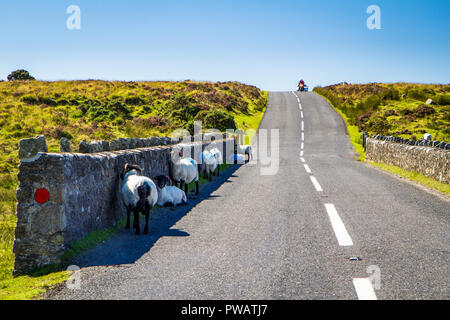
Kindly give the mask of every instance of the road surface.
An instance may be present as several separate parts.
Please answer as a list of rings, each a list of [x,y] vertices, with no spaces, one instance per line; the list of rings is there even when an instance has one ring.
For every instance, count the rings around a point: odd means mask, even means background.
[[[76,290],[62,288],[47,296],[52,299],[450,299],[449,283],[450,205],[449,201],[356,160],[343,121],[324,99],[313,93],[282,92],[269,94],[269,104],[261,125],[261,129],[280,129],[280,165],[276,175],[260,175],[261,164],[249,164],[228,170],[220,179],[202,189],[201,198],[193,200],[190,206],[174,209],[161,209],[151,218],[150,235],[135,236],[131,231],[121,231],[108,242],[86,253],[74,262],[82,267],[80,288]]]

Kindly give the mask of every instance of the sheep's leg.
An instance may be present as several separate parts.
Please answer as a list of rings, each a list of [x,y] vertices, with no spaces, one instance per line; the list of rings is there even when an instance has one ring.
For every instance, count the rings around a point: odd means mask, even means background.
[[[131,212],[129,208],[127,206],[127,221],[125,229],[126,227],[126,229],[130,229],[130,218]]]
[[[198,180],[195,182],[196,186],[196,193],[194,194],[198,195],[199,193],[199,181]]]
[[[188,193],[188,185],[186,182],[184,185],[186,196]]]
[[[213,174],[214,173],[210,171],[209,174],[209,181],[212,181]]]
[[[139,235],[140,233],[139,215],[139,211],[137,210],[136,210],[134,212],[134,218],[135,222],[134,223],[136,230],[136,234]]]
[[[151,207],[151,206],[147,208],[146,209],[145,215],[146,217],[146,221],[144,230],[144,234],[148,234],[148,232],[149,218]]]
[[[217,176],[220,176],[220,165],[218,165],[217,168]]]

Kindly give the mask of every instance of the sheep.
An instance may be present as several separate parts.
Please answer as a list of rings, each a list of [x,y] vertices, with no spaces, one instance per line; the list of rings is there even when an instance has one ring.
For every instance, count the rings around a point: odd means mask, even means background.
[[[174,206],[182,204],[187,204],[187,200],[186,193],[182,190],[177,187],[168,185],[171,178],[161,175],[153,178],[156,184],[158,191],[158,200],[157,202],[158,206],[163,206],[167,204]]]
[[[209,177],[209,180],[212,181],[212,176],[214,173],[217,167],[218,162],[217,161],[214,155],[210,152],[206,150],[202,152],[202,162],[199,166],[199,171],[204,174],[204,177],[207,178]]]
[[[180,189],[183,189],[183,185],[184,185],[186,196],[188,193],[188,184],[195,180],[196,188],[196,195],[200,194],[199,193],[199,179],[198,164],[194,159],[190,158],[183,158],[183,150],[178,151],[174,150],[171,153],[171,160],[169,163],[170,174],[172,179],[176,182],[176,184],[180,183]]]
[[[246,162],[248,162],[253,159],[252,151],[252,147],[249,145],[239,145],[238,143],[237,148],[237,153],[240,154],[247,155],[247,159]]]
[[[240,163],[244,163],[245,159],[244,155],[240,154],[230,154],[228,157],[228,163],[232,163],[236,164]]]
[[[428,133],[425,133],[423,137],[424,140],[432,140],[432,135]]]
[[[126,229],[130,229],[130,216],[132,211],[134,214],[134,221],[133,228],[136,229],[136,234],[140,234],[139,215],[140,212],[146,216],[146,222],[144,230],[144,234],[148,234],[148,226],[150,210],[157,203],[158,197],[157,187],[150,178],[142,176],[142,169],[137,165],[130,164],[126,163],[120,176],[123,181],[121,192],[123,202],[127,210],[127,220]]]
[[[221,175],[220,174],[220,165],[224,164],[223,163],[223,158],[222,153],[218,148],[214,148],[210,150],[210,153],[213,154],[217,162],[217,176]]]

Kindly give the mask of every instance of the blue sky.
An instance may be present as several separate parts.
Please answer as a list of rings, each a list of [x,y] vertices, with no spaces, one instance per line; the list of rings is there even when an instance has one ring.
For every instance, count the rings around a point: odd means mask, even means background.
[[[255,85],[266,90],[293,90],[301,77],[311,86],[332,84],[343,81],[354,83],[403,81],[429,83],[450,83],[450,0],[421,1],[409,0],[330,0],[292,1],[286,0],[270,1],[260,0],[184,1],[92,0],[26,1],[3,1],[0,5],[0,79],[5,79],[12,70],[24,68],[37,78],[44,80],[93,79],[118,80],[198,80],[221,81],[234,80]],[[67,7],[73,4],[81,8],[81,30],[70,30],[66,28]],[[366,27],[367,7],[374,4],[381,8],[381,30],[370,30]]]

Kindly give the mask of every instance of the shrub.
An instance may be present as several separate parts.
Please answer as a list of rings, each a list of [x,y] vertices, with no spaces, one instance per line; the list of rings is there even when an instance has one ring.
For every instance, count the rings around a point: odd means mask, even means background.
[[[35,80],[35,78],[30,75],[29,72],[23,69],[21,69],[19,70],[13,71],[12,73],[7,76],[8,81],[23,80]]]
[[[442,105],[450,105],[450,95],[442,95],[438,97],[437,98],[436,100],[437,104]]]
[[[223,132],[229,129],[236,129],[236,124],[233,117],[220,110],[213,110],[208,112],[204,111],[199,112],[195,120],[199,120],[203,121],[203,129],[217,129]]]
[[[414,113],[417,117],[422,118],[428,115],[434,114],[436,112],[434,108],[430,106],[422,104],[418,107],[417,108]]]
[[[146,101],[140,97],[136,96],[130,96],[125,99],[125,103],[128,105],[141,105],[146,103]]]
[[[37,97],[27,95],[27,96],[22,97],[21,100],[23,102],[31,105],[35,105],[39,104],[39,101]]]

